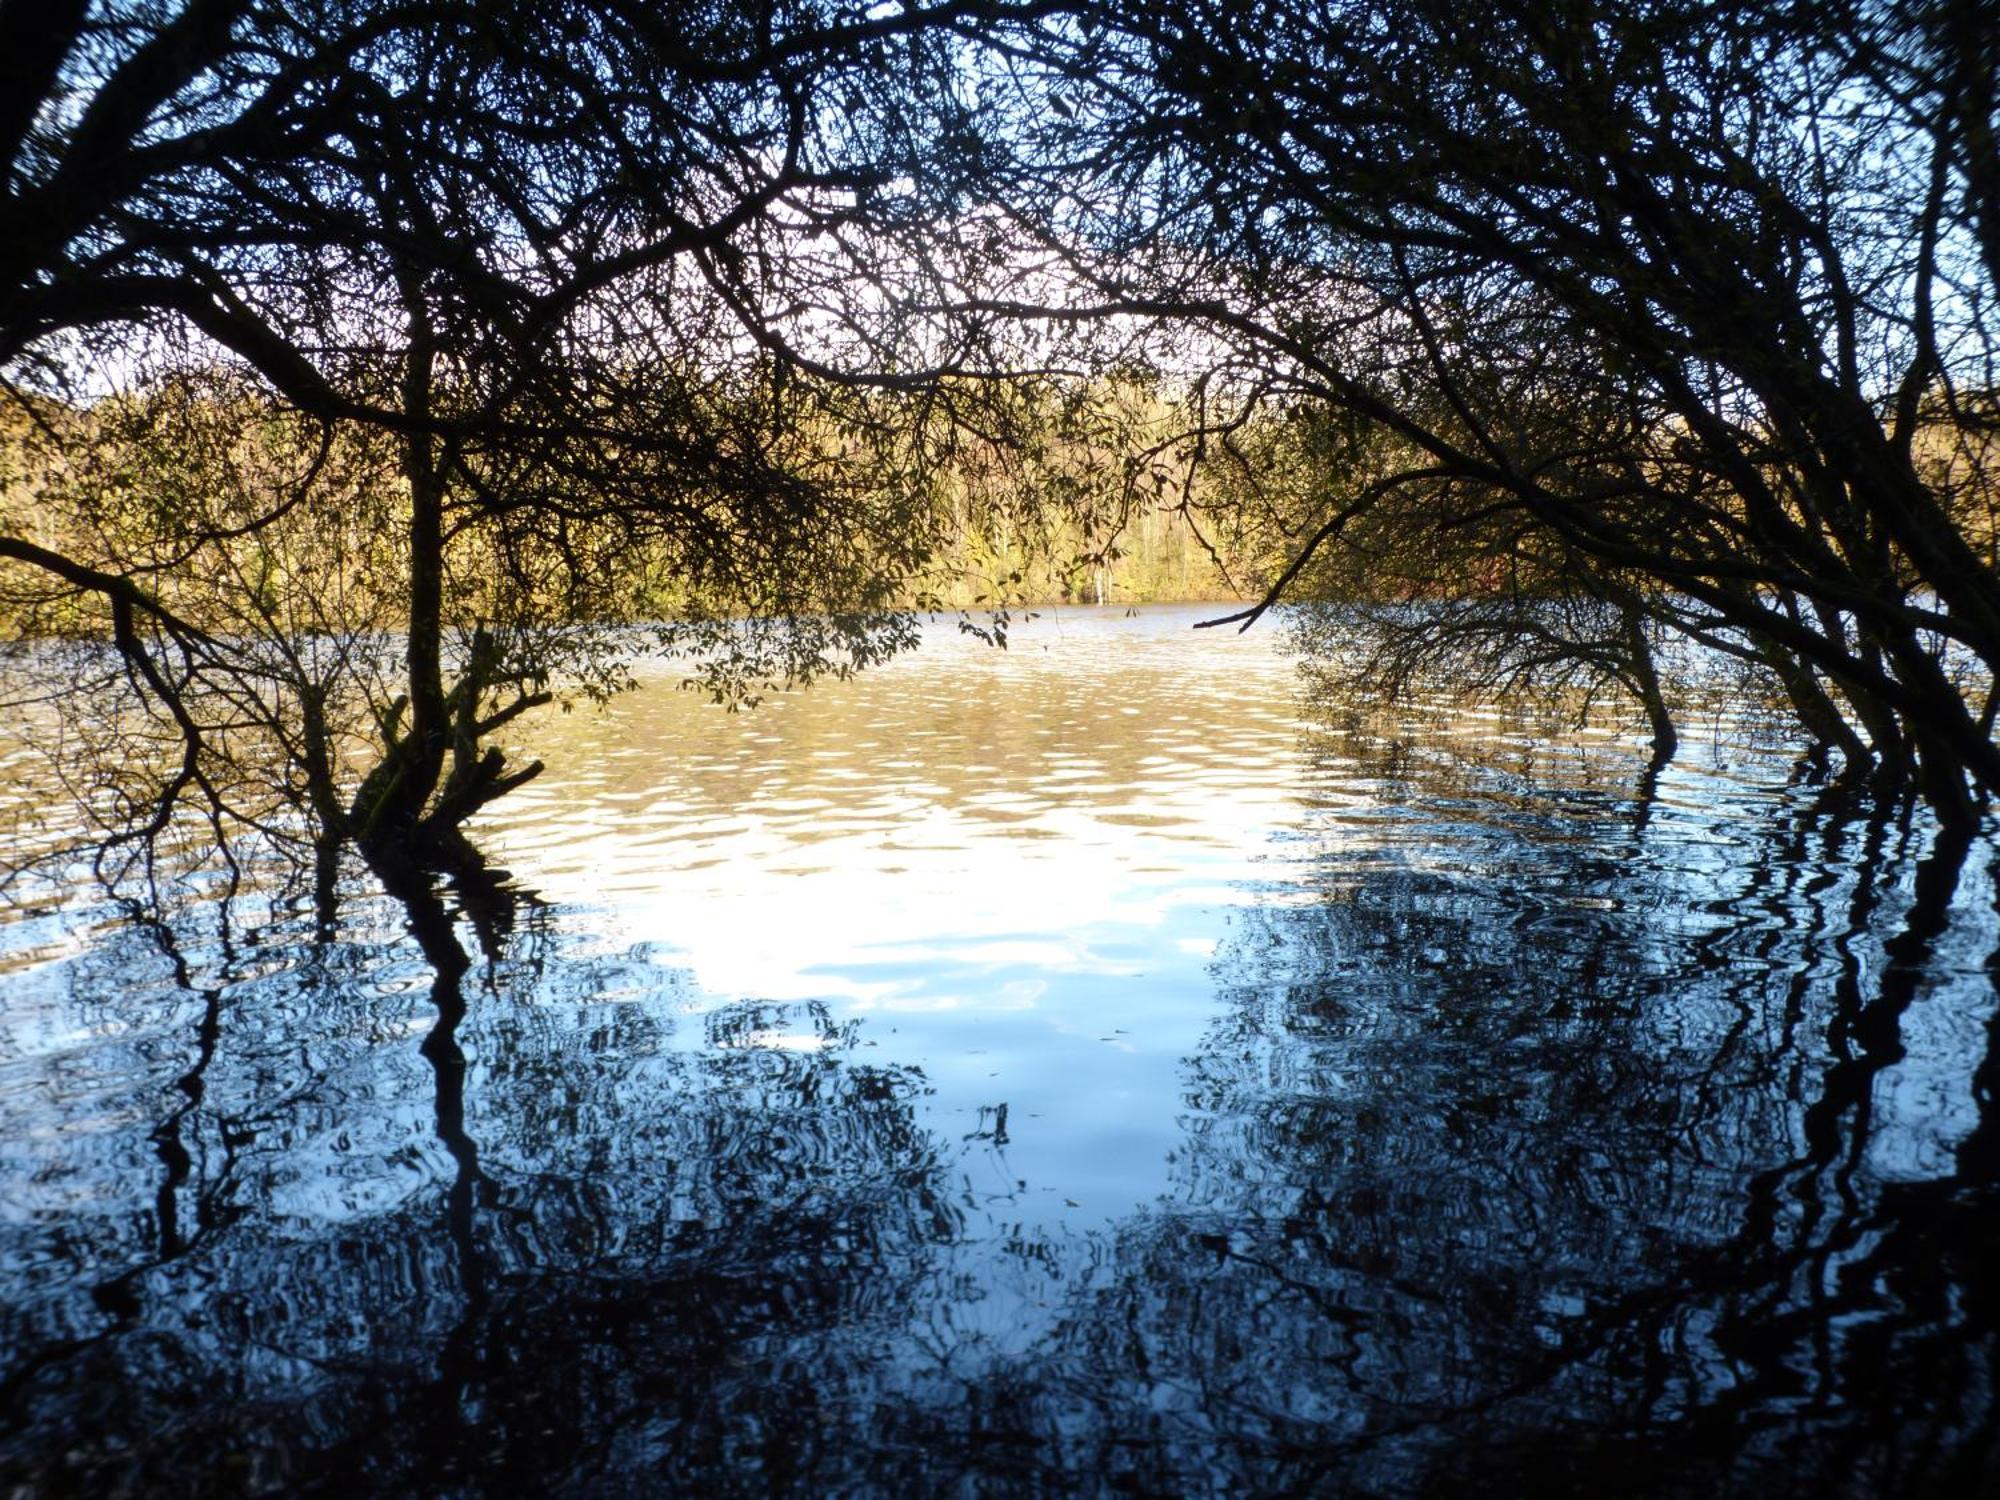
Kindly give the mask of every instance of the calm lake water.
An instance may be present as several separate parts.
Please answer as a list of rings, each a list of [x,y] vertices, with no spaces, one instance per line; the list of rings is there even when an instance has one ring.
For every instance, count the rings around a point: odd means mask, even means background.
[[[491,815],[480,835],[527,896],[501,912],[385,898],[357,876],[336,932],[285,902],[195,906],[163,925],[79,903],[0,915],[0,1482],[40,1492],[802,1494],[1999,1493],[2000,1169],[1992,842],[1934,855],[1927,825],[1823,808],[1734,724],[1691,726],[1682,758],[1650,777],[1637,739],[1597,733],[1545,743],[1502,717],[1441,711],[1382,722],[1304,711],[1272,636],[1189,632],[1201,610],[1045,613],[999,652],[940,629],[914,657],[729,716],[658,679],[599,714],[552,716],[531,731],[549,773]]]

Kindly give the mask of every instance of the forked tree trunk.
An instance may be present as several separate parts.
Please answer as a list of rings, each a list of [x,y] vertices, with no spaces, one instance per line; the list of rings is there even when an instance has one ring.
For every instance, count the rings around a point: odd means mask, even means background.
[[[1838,751],[1843,760],[1841,782],[1857,782],[1875,770],[1876,760],[1866,741],[1852,726],[1811,669],[1788,650],[1774,642],[1763,639],[1757,643],[1758,654],[1777,679],[1794,714],[1822,757],[1829,750]]]

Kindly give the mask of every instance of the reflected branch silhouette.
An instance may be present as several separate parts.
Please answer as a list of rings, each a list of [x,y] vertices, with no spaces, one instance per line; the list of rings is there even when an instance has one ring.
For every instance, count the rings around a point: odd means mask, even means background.
[[[334,921],[287,886],[265,914],[240,895],[223,942],[212,905],[184,903],[161,943],[122,918],[9,993],[57,1017],[33,1119],[55,1145],[9,1170],[44,1218],[0,1220],[17,1283],[0,1305],[0,1476],[60,1494],[154,1487],[209,1493],[715,1490],[932,1493],[950,1489],[1310,1493],[1978,1493],[1995,1478],[1993,1272],[1998,888],[1991,841],[1939,838],[1927,817],[1794,786],[1775,752],[1738,771],[1694,745],[1661,770],[1631,741],[1580,751],[1448,732],[1450,721],[1317,734],[1269,849],[1178,971],[1112,943],[1092,954],[1091,1003],[1129,1003],[1120,1045],[1183,1003],[1194,1016],[1148,1093],[1126,1093],[1088,1050],[1077,1105],[1105,1134],[1070,1137],[1028,1079],[940,1005],[941,1046],[911,1047],[929,999],[1060,971],[992,957],[1018,940],[982,938],[948,992],[916,988],[901,945],[857,1005],[813,967],[797,998],[701,982],[656,907],[608,942],[596,909],[428,875],[390,897],[352,868]],[[1089,1217],[1061,1197],[1083,1140],[1112,1140],[1159,1113],[1159,1175],[1145,1199]],[[777,797],[762,741],[675,814],[691,822]],[[1002,991],[1029,1035],[1080,1015],[1020,988]],[[1143,782],[1158,726],[1138,722],[1106,775]],[[860,758],[907,737],[876,707]],[[622,882],[658,847],[609,849]],[[796,798],[816,826],[853,803]],[[1089,685],[1088,735],[1110,733]],[[1213,840],[1192,867],[1213,887]]]

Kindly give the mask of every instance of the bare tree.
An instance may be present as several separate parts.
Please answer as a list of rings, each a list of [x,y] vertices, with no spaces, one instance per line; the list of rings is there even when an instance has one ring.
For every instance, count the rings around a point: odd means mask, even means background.
[[[1587,559],[1593,575],[1642,578],[1651,622],[1773,657],[1806,700],[1860,727],[1832,737],[1887,778],[1915,778],[1942,815],[1963,826],[2000,782],[1991,686],[2000,657],[2000,589],[1990,532],[1992,38],[1950,5],[1863,12],[1835,7],[1452,6],[1425,1],[1275,4],[1085,7],[1088,20],[1022,37],[1004,77],[1048,103],[1018,155],[1020,221],[1068,271],[1069,304],[1041,310],[1196,321],[1210,332],[1210,384],[1242,403],[1310,403],[1364,425],[1408,461],[1362,503],[1536,534],[1541,554]],[[1337,506],[1302,534],[1283,584],[1352,523]]]

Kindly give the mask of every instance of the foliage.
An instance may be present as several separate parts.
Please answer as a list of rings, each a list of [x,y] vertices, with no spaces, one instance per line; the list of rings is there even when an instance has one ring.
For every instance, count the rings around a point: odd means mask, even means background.
[[[1758,7],[1509,4],[1472,13],[1438,0],[1140,6],[1125,0],[954,0],[896,11],[826,0],[743,9],[603,0],[590,6],[201,0],[170,13],[122,2],[0,22],[24,85],[0,117],[13,236],[1,250],[0,367],[42,454],[0,545],[38,624],[108,633],[132,710],[173,744],[180,769],[123,808],[132,829],[157,831],[183,798],[215,827],[240,813],[204,765],[265,755],[226,747],[249,700],[319,843],[357,838],[380,858],[463,854],[463,820],[525,778],[491,738],[550,695],[614,689],[622,627],[657,620],[725,702],[874,660],[910,638],[912,608],[1265,589],[1329,606],[1359,689],[1443,678],[1483,692],[1630,693],[1670,750],[1677,641],[1715,649],[1771,684],[1849,780],[1918,788],[1960,827],[1999,784],[2000,575],[1994,569],[1995,40],[1952,0]],[[339,638],[337,688],[296,642]],[[345,571],[324,599],[302,585],[322,558]]]
[[[265,817],[235,789],[261,779],[291,798],[317,850],[357,838],[378,862],[465,857],[464,819],[536,771],[511,766],[491,738],[561,686],[590,695],[617,685],[611,628],[661,604],[721,697],[868,662],[910,638],[897,593],[930,552],[917,445],[887,465],[815,440],[831,423],[870,449],[885,417],[875,388],[898,329],[877,270],[931,200],[906,171],[913,134],[953,114],[945,62],[913,24],[810,3],[750,13],[652,4],[452,6],[204,0],[170,13],[150,6],[58,7],[37,26],[6,19],[26,89],[0,126],[10,203],[0,360],[26,413],[67,392],[83,416],[44,423],[29,485],[68,552],[17,532],[0,536],[0,558],[32,570],[11,587],[42,612],[101,622],[119,659],[96,679],[130,694],[117,723],[174,746],[170,772],[117,798],[123,833],[148,844],[187,809],[215,834]],[[341,576],[325,591],[306,583],[323,566]]]
[[[2000,658],[2000,585],[1990,555],[1988,439],[1993,368],[1993,38],[1952,7],[1515,6],[1466,10],[1426,0],[1149,7],[1112,2],[1088,7],[1089,25],[1040,29],[1007,74],[1052,101],[1015,150],[1020,225],[1068,274],[1043,313],[1154,319],[1181,351],[1191,323],[1207,331],[1199,372],[1223,431],[1242,429],[1260,408],[1310,406],[1389,466],[1363,485],[1335,470],[1319,509],[1279,519],[1297,541],[1280,592],[1367,513],[1400,511],[1388,529],[1444,540],[1388,570],[1472,598],[1488,585],[1438,565],[1506,548],[1570,598],[1622,590],[1657,628],[1771,664],[1810,730],[1892,785],[1919,777],[1930,800],[1960,824],[2000,782],[1989,689]]]

